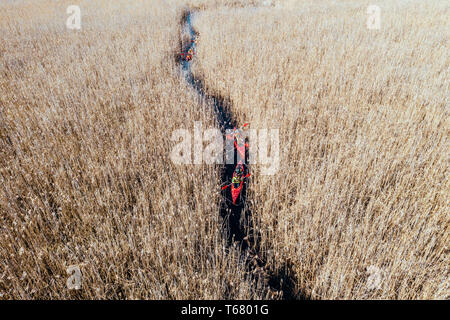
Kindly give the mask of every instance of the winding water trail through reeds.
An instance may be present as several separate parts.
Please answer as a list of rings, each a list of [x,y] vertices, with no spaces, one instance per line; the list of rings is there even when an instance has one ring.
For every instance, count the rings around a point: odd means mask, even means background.
[[[233,204],[231,196],[230,187],[223,191],[223,200],[220,207],[220,214],[223,220],[223,232],[227,240],[229,246],[235,245],[240,249],[242,256],[245,261],[249,276],[257,283],[262,284],[265,289],[267,298],[292,300],[293,299],[307,299],[296,290],[295,280],[290,266],[286,265],[281,268],[278,272],[273,272],[269,270],[258,245],[258,235],[254,227],[251,212],[246,204],[248,179],[245,179],[244,185],[237,203]],[[183,73],[187,81],[197,92],[200,97],[208,101],[212,101],[214,109],[222,134],[225,135],[227,131],[238,127],[237,123],[230,112],[225,98],[215,95],[211,95],[206,92],[204,84],[201,80],[196,78],[191,71],[191,67],[193,60],[188,61],[183,58],[179,59]],[[196,50],[198,35],[194,29],[192,23],[193,12],[187,11],[182,15],[181,27],[188,31],[190,40],[188,46],[180,48],[185,55],[191,48],[195,52]],[[222,184],[229,183],[232,179],[236,163],[223,165],[222,174]],[[234,148],[234,159],[238,158],[236,148]]]

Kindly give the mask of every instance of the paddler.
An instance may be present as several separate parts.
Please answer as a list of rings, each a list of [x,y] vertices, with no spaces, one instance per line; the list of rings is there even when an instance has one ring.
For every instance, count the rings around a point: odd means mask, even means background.
[[[232,183],[238,186],[239,186],[242,180],[243,172],[242,167],[240,166],[235,170],[235,174],[232,179]]]

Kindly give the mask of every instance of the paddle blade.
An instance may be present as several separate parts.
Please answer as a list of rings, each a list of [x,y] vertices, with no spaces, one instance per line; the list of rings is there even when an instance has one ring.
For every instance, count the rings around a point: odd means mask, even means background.
[[[246,178],[250,177],[250,174],[248,174],[244,177]]]
[[[220,189],[225,190],[227,188],[228,188],[229,185],[227,185],[223,187]]]
[[[242,126],[245,127],[250,123],[246,123]]]

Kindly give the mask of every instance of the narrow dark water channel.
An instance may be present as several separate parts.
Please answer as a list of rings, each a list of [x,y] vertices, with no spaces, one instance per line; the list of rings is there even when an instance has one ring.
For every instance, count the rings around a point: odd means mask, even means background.
[[[241,246],[242,250],[246,250],[248,246],[248,241],[243,241],[247,234],[245,224],[250,224],[244,222],[246,219],[241,224],[241,217],[249,217],[250,213],[245,209],[246,191],[248,180],[246,180],[240,195],[240,198],[236,205],[232,203],[230,187],[223,191],[224,200],[221,205],[221,215],[224,220],[224,229],[227,235],[228,244],[231,245],[233,242]],[[236,122],[232,117],[226,105],[225,99],[221,97],[208,95],[205,91],[202,81],[194,77],[191,71],[191,65],[192,61],[187,61],[181,58],[181,64],[187,81],[196,91],[202,97],[213,102],[214,109],[222,134],[225,136],[227,129],[231,130],[237,126]],[[183,18],[183,26],[189,31],[190,41],[196,41],[197,35],[192,25],[192,12],[187,12]],[[229,183],[232,179],[234,170],[236,166],[236,162],[233,164],[224,164],[222,171],[222,184]],[[191,48],[195,50],[195,42],[190,42],[188,47],[183,48],[184,53],[188,52]],[[234,155],[234,159],[236,159],[236,150],[233,148]]]
[[[227,240],[229,246],[234,245],[240,248],[242,256],[245,261],[249,276],[254,280],[265,285],[266,291],[271,292],[273,297],[277,299],[293,300],[294,299],[307,299],[307,297],[297,293],[295,284],[296,282],[292,275],[294,274],[290,265],[284,265],[278,272],[274,273],[267,269],[265,261],[260,253],[258,235],[254,228],[251,213],[249,209],[246,205],[248,179],[245,179],[244,185],[237,203],[233,204],[231,196],[230,187],[223,191],[223,200],[220,207],[220,214],[223,220],[223,226],[222,231]],[[199,96],[207,100],[212,101],[221,132],[225,136],[227,130],[231,130],[238,127],[236,122],[227,106],[227,100],[223,97],[215,95],[209,95],[204,88],[204,84],[201,79],[195,78],[191,71],[192,60],[187,62],[185,59],[179,59],[180,63],[187,82],[196,90]],[[187,53],[191,49],[196,50],[195,40],[199,38],[192,25],[192,11],[186,11],[183,15],[181,23],[181,27],[189,31],[190,42],[188,46],[181,48],[183,53]],[[234,164],[223,164],[221,180],[223,184],[229,183],[232,179],[234,170],[236,166],[237,152],[236,148],[233,148],[234,157],[235,161]],[[246,151],[245,163],[248,163],[248,155]]]

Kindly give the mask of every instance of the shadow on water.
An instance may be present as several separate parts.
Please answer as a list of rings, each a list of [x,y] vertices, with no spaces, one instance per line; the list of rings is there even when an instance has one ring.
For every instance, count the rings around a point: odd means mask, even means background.
[[[296,281],[291,265],[285,265],[278,269],[276,273],[267,270],[266,264],[262,259],[258,245],[259,236],[255,230],[252,217],[249,208],[245,205],[247,192],[248,180],[245,180],[240,196],[236,204],[233,204],[231,194],[230,187],[223,191],[223,200],[220,207],[220,212],[223,222],[223,233],[226,237],[229,246],[234,245],[240,248],[243,257],[245,257],[247,269],[256,281],[263,281],[271,292],[278,292],[279,298],[287,300],[293,300],[297,299],[304,300],[309,298],[300,294],[296,288]],[[177,60],[180,64],[187,82],[197,91],[198,95],[208,101],[212,101],[221,132],[225,135],[227,129],[231,129],[238,127],[230,112],[230,101],[219,95],[210,95],[206,91],[202,80],[195,78],[191,71],[191,62],[181,58],[177,54]],[[185,11],[182,17],[181,26],[187,29],[191,42],[185,47],[180,41],[180,48],[183,53],[187,53],[191,49],[196,50],[195,45],[195,41],[198,36],[192,25],[192,13],[189,11]],[[229,183],[232,179],[234,170],[237,162],[237,150],[233,147],[233,151],[234,164],[227,164],[223,165],[221,179],[223,184]],[[248,163],[248,153],[246,153],[245,163]],[[265,270],[262,274],[254,271]]]

